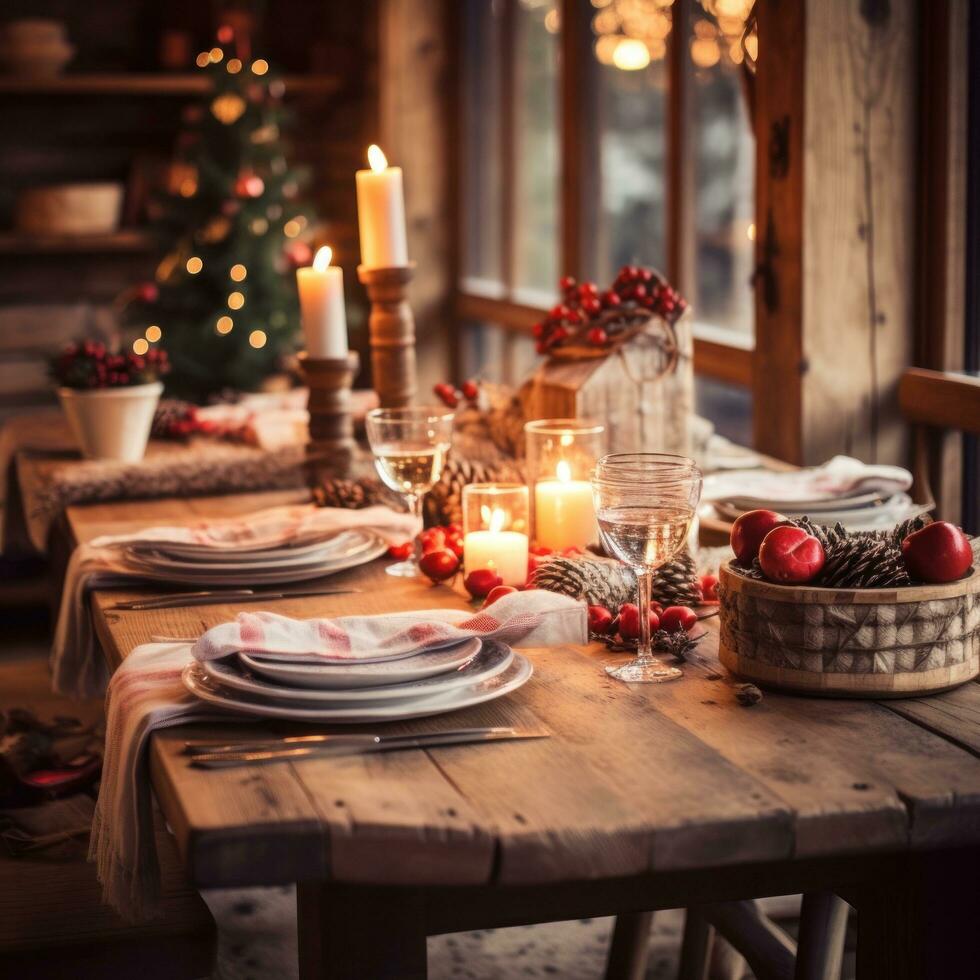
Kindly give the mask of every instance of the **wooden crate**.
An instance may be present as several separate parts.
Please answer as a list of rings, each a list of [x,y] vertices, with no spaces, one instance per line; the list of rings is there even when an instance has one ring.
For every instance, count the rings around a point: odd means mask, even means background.
[[[674,368],[664,373],[668,358],[645,335],[639,335],[616,347],[605,356],[593,357],[550,358],[538,368],[521,393],[524,417],[529,420],[547,418],[587,418],[596,420],[606,425],[607,452],[664,452],[690,455],[690,419],[694,410],[692,317],[688,311],[675,324],[678,354]]]

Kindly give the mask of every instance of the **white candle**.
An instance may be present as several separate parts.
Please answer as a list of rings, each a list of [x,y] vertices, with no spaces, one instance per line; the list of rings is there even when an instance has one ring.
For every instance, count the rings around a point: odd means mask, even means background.
[[[312,358],[345,359],[348,353],[348,343],[342,268],[329,265],[332,254],[330,247],[324,246],[318,250],[311,267],[298,268],[296,272],[301,310],[301,317],[307,355]]]
[[[587,481],[572,480],[569,464],[563,461],[556,466],[556,479],[538,482],[535,487],[535,536],[537,544],[555,550],[560,550],[572,547],[583,548],[598,539],[598,530],[595,516],[591,484]]]
[[[491,569],[501,577],[504,585],[523,586],[527,578],[529,545],[528,536],[521,532],[500,530],[506,521],[506,515],[502,510],[494,509],[489,520],[489,529],[469,531],[464,537],[464,557],[467,573],[482,569]]]
[[[384,154],[375,144],[367,150],[371,169],[356,171],[356,183],[361,255],[361,264],[368,269],[402,267],[408,265],[405,212],[401,167],[388,167]]]

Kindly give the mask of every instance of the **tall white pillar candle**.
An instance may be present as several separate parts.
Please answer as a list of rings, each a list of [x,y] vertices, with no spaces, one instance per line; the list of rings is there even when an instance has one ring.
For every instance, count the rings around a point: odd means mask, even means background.
[[[333,250],[324,245],[317,253],[312,266],[298,268],[296,272],[301,311],[301,319],[307,354],[310,358],[327,359],[342,359],[348,356],[348,342],[342,268],[329,265]]]
[[[375,144],[367,150],[371,169],[356,171],[356,181],[361,257],[361,264],[368,269],[402,267],[408,264],[405,212],[401,167],[388,167],[384,154]]]

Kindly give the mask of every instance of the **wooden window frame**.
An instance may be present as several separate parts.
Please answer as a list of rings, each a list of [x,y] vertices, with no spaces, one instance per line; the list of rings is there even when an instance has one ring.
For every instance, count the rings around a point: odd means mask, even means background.
[[[560,266],[565,273],[581,277],[590,265],[587,254],[590,233],[596,226],[597,142],[585,138],[582,106],[593,91],[586,73],[595,66],[591,53],[591,18],[595,10],[588,0],[559,0],[561,31],[558,77],[559,133],[561,168],[559,192]],[[457,321],[485,322],[501,327],[509,336],[530,334],[532,325],[545,314],[550,304],[530,304],[514,300],[513,242],[516,153],[514,118],[514,55],[517,37],[516,0],[503,0],[500,140],[502,186],[501,259],[502,281],[483,291],[474,280],[458,277],[454,308]],[[693,281],[692,169],[690,165],[685,58],[687,30],[695,0],[675,0],[673,7],[674,25],[668,40],[667,185],[667,277],[689,295]],[[728,337],[723,330],[695,323],[694,366],[696,373],[736,386],[753,388],[754,348],[751,338]],[[465,194],[464,181],[457,176],[455,183],[460,194]],[[462,147],[457,154],[457,167],[462,170]],[[463,228],[459,225],[456,240],[463,242]]]

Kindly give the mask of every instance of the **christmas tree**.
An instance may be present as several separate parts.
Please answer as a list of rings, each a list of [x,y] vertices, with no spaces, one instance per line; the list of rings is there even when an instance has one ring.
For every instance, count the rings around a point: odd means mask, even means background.
[[[219,45],[197,56],[198,69],[207,74],[212,87],[202,103],[187,107],[166,194],[162,196],[154,226],[164,253],[156,272],[156,283],[137,290],[127,310],[127,322],[146,330],[146,338],[166,346],[172,366],[167,391],[198,402],[225,391],[255,391],[267,377],[281,370],[286,356],[294,350],[299,320],[294,267],[309,260],[309,247],[297,238],[307,228],[309,217],[298,203],[299,175],[288,165],[281,134],[284,83],[271,72],[266,61],[249,57],[247,39],[235,38],[227,26],[218,31]]]

